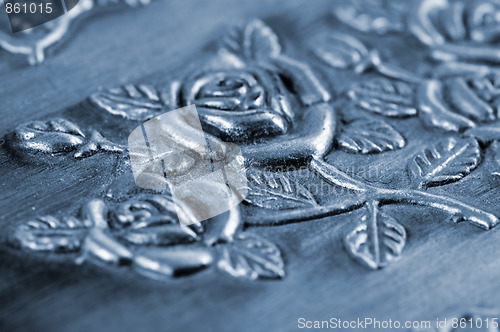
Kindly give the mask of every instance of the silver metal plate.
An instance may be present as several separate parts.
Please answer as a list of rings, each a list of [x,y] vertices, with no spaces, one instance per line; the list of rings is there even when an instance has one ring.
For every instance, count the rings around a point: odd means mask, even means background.
[[[495,1],[373,1],[232,3],[223,1],[175,3],[155,2],[144,8],[110,14],[94,20],[82,17],[78,34],[65,29],[67,43],[39,66],[30,67],[12,55],[2,57],[4,85],[0,100],[1,123],[0,162],[2,173],[0,205],[1,233],[1,320],[8,330],[80,330],[84,329],[165,330],[300,330],[305,322],[340,320],[427,321],[433,323],[423,330],[453,331],[454,326],[436,325],[442,318],[489,321],[498,316],[498,237],[500,178],[500,80],[498,46],[500,5]],[[167,112],[195,104],[211,147],[225,160],[224,141],[240,147],[247,178],[244,201],[214,218],[185,225],[178,220],[191,220],[192,209],[179,205],[167,190],[143,189],[134,181],[128,136],[145,122]],[[189,154],[186,158],[164,159],[168,168],[180,174],[196,167],[197,157]],[[209,184],[199,184],[200,202],[213,210],[222,192]],[[165,130],[164,134],[185,147],[191,144],[180,132]],[[30,55],[32,65],[45,59],[36,52]]]

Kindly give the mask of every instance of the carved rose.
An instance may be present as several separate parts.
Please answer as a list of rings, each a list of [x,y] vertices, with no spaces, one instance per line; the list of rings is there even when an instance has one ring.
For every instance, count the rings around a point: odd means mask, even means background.
[[[336,115],[331,106],[325,102],[331,97],[307,65],[281,54],[281,47],[274,32],[261,21],[255,19],[242,28],[233,30],[222,40],[222,47],[218,53],[193,70],[182,79],[175,98],[179,108],[195,103],[205,130],[220,140],[238,143],[247,162],[256,165],[283,165],[283,163],[301,163],[315,155],[322,155],[329,151],[333,143],[336,126]]]
[[[316,154],[323,154],[330,150],[335,133],[335,114],[333,109],[319,97],[314,95],[318,90],[313,91],[300,86],[296,81],[304,78],[316,81],[311,72],[299,72],[304,68],[293,61],[289,63],[287,58],[284,64],[292,66],[282,73],[277,65],[269,68],[257,68],[253,63],[242,68],[207,71],[190,75],[180,87],[179,100],[179,107],[196,104],[203,128],[215,138],[227,142],[236,142],[240,147],[246,161],[255,165],[283,164],[283,162],[296,162],[300,163]],[[288,75],[285,79],[289,86],[285,86],[284,75]],[[299,93],[299,98],[295,97],[293,93]]]
[[[264,137],[284,134],[289,128],[292,116],[288,99],[283,93],[285,87],[276,73],[255,68],[208,72],[195,75],[187,79],[182,88],[183,104],[188,105],[195,104],[207,130],[212,134],[225,140],[234,141],[242,141],[258,139]]]
[[[410,10],[409,29],[420,41],[434,48],[433,57],[443,60],[453,60],[500,63],[500,49],[497,44],[500,39],[500,2],[496,0],[475,0],[471,1],[465,0],[420,0],[414,9]]]
[[[216,52],[165,78],[168,83],[156,86],[144,85],[128,85],[118,88],[98,91],[89,98],[93,105],[103,111],[132,120],[144,121],[157,117],[170,110],[196,105],[204,130],[213,136],[215,141],[210,143],[211,150],[220,146],[224,151],[224,142],[235,142],[240,146],[246,161],[256,165],[264,165],[303,162],[313,156],[326,154],[332,148],[336,127],[336,113],[328,103],[330,96],[307,64],[290,58],[282,54],[277,35],[260,20],[253,20],[243,27],[231,30],[219,43],[221,47]],[[192,145],[185,140],[188,121],[180,119],[175,123],[170,123],[164,134],[179,144]]]
[[[140,245],[147,245],[166,246],[193,242],[199,239],[198,234],[202,232],[202,227],[196,221],[190,210],[185,207],[173,202],[172,198],[167,196],[153,195],[143,195],[119,204],[116,208],[110,221],[111,227],[118,231],[116,236],[133,244]],[[182,222],[191,225],[187,226],[181,225],[179,219],[182,219]]]

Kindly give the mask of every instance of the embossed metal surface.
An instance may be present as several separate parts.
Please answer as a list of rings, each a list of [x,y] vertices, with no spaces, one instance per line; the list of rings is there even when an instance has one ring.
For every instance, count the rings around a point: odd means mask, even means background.
[[[3,56],[4,79],[13,83],[1,92],[0,159],[2,184],[0,201],[1,235],[1,320],[8,330],[111,330],[295,330],[300,318],[324,321],[334,317],[344,320],[371,317],[381,320],[435,320],[450,312],[464,312],[472,307],[498,307],[499,246],[500,140],[500,78],[498,70],[498,2],[493,0],[373,1],[235,3],[231,2],[154,2],[144,8],[103,16],[74,35],[75,39],[36,68]],[[141,189],[133,180],[127,136],[142,123],[168,111],[195,104],[213,151],[221,161],[229,155],[223,142],[237,143],[244,158],[248,185],[245,201],[214,218],[198,223],[194,211],[174,200],[166,190]],[[176,118],[162,133],[185,147],[191,144],[182,134],[190,126]],[[168,161],[167,167],[180,174],[196,166],[196,154]],[[210,196],[205,209],[215,209],[212,197],[223,196],[223,190],[209,184],[199,184],[200,195]],[[43,61],[43,48],[30,43],[30,64]],[[100,39],[102,48],[87,52]],[[189,226],[180,225],[180,220],[192,220]]]

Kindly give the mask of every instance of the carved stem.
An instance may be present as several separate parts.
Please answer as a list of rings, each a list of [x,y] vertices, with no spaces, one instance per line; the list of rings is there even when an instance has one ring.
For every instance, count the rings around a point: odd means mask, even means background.
[[[313,158],[309,165],[310,169],[318,175],[329,183],[348,189],[360,192],[365,192],[368,190],[369,186],[365,184],[360,181],[354,179],[348,175],[337,168],[329,164],[322,159],[318,158]]]
[[[473,207],[456,200],[443,196],[430,194],[422,191],[414,190],[395,190],[378,188],[374,188],[373,197],[376,199],[380,200],[381,204],[398,204],[403,203],[427,206],[433,207],[439,209],[452,215],[452,220],[456,222],[464,221],[468,221],[477,226],[484,229],[490,229],[498,224],[499,220],[495,215]]]
[[[284,214],[287,216],[294,214],[301,217],[305,220],[320,216],[332,215],[350,211],[365,204],[367,199],[379,201],[382,204],[400,204],[402,203],[429,206],[439,209],[452,215],[452,219],[456,222],[463,221],[468,221],[479,227],[486,229],[490,229],[499,223],[499,219],[495,215],[473,207],[453,199],[416,190],[407,190],[387,189],[371,186],[354,179],[345,173],[333,166],[318,158],[314,158],[310,164],[310,168],[323,179],[332,184],[363,193],[358,202],[349,204],[342,204],[337,206],[325,207],[319,210],[315,214],[312,210],[306,217],[306,209]]]
[[[279,214],[280,215],[269,214],[262,216],[251,216],[246,219],[247,226],[270,226],[281,225],[317,219],[346,213],[363,207],[366,203],[366,198],[363,196],[356,199],[326,206],[319,206],[308,208],[285,211]]]

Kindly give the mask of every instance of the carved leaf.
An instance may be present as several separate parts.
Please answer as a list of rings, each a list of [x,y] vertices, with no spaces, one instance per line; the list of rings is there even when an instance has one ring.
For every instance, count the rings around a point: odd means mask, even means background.
[[[332,67],[344,69],[354,66],[363,60],[368,55],[368,51],[364,45],[357,39],[347,34],[336,32],[331,32],[314,39],[311,45],[312,52],[321,60]]]
[[[403,31],[406,25],[406,16],[409,6],[406,1],[376,0],[351,0],[340,2],[334,8],[334,13],[337,18],[344,23],[349,25],[354,28],[366,32],[375,32],[380,34],[384,34],[390,31]]]
[[[110,152],[123,152],[123,147],[106,139],[98,132],[92,129],[86,135],[80,127],[69,120],[62,118],[56,118],[45,121],[34,121],[22,124],[18,126],[11,137],[10,143],[14,151],[18,153],[22,151],[25,155],[32,156],[36,155],[38,161],[42,160],[49,161],[50,158],[64,155],[71,151],[76,150],[73,156],[76,158],[85,158],[101,151]],[[43,157],[38,153],[44,153]]]
[[[166,107],[168,97],[165,92],[161,92],[152,86],[140,84],[136,85],[129,84],[119,88],[97,91],[89,97],[90,102],[95,106],[112,114],[122,116],[130,120],[138,120],[143,121],[149,119]]]
[[[359,107],[362,109],[389,117],[403,117],[416,115],[417,111],[414,104],[414,90],[410,85],[404,82],[394,81],[384,78],[378,78],[371,80],[358,82],[352,85],[347,92],[347,96]]]
[[[70,121],[62,118],[56,118],[45,121],[34,121],[19,125],[14,132],[12,144],[17,148],[31,152],[40,152],[57,154],[73,150],[79,147],[85,142],[86,138],[84,133],[77,125]]]
[[[380,269],[399,259],[406,244],[406,230],[394,218],[379,211],[377,206],[372,205],[367,214],[363,216],[361,222],[351,231],[344,238],[345,247],[350,255],[364,265],[373,269]]]
[[[256,19],[251,21],[243,28],[237,29],[233,29],[223,38],[222,45],[227,49],[232,52],[249,60],[255,60],[268,58],[278,56],[281,52],[281,47],[277,37],[273,30],[260,20]]]
[[[13,236],[14,241],[22,247],[36,251],[63,252],[73,252],[79,250],[85,237],[88,232],[88,228],[93,225],[87,221],[81,221],[77,218],[69,217],[61,220],[53,216],[45,216],[29,221],[18,226]]]
[[[414,180],[418,182],[419,187],[429,187],[442,185],[458,181],[472,172],[480,164],[480,148],[476,139],[470,137],[466,138],[448,138],[441,142],[436,143],[417,154],[412,159],[408,167],[410,174]]]
[[[247,174],[250,188],[247,197],[244,199],[249,203],[262,208],[268,209],[281,210],[305,207],[317,206],[318,204],[311,192],[303,185],[298,182],[293,178],[282,172],[267,172],[249,171]]]
[[[337,142],[341,148],[348,152],[366,154],[377,153],[399,149],[405,147],[405,138],[391,126],[384,121],[373,119],[357,119],[343,127],[342,131],[337,140]]]
[[[218,268],[223,271],[234,277],[253,280],[261,278],[270,279],[282,278],[285,274],[284,267],[284,263],[279,249],[272,243],[256,235],[249,233],[240,233],[233,242],[225,244],[221,249],[221,257],[217,264]]]

